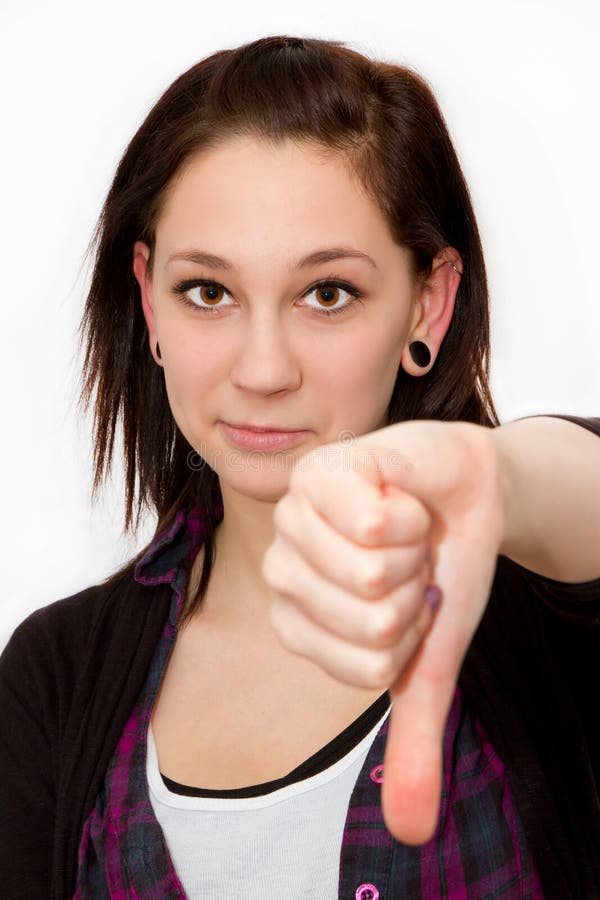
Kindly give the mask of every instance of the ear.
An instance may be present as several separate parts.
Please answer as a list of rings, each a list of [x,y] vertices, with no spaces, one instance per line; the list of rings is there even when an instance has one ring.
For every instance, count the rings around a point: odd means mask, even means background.
[[[148,267],[148,261],[150,253],[148,245],[141,241],[135,241],[133,255],[133,273],[140,287],[142,307],[148,330],[150,351],[158,365],[162,365],[162,361],[156,354],[157,334],[153,295],[152,279]]]
[[[457,251],[448,246],[434,258],[431,273],[426,280],[417,283],[414,314],[401,357],[401,364],[408,373],[417,377],[424,375],[433,367],[443,340],[451,323],[458,288],[462,272],[462,260]],[[409,349],[410,344],[417,340],[423,341],[431,352],[431,360],[426,368],[415,364]]]

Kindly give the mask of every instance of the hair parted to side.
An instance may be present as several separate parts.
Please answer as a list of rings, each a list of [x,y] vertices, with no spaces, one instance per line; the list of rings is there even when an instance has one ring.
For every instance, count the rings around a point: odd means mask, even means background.
[[[151,356],[138,285],[132,270],[134,242],[142,239],[150,248],[149,267],[152,272],[156,229],[171,181],[191,157],[234,136],[251,136],[277,144],[288,138],[311,142],[320,150],[342,156],[384,214],[396,242],[410,249],[416,276],[426,277],[436,254],[449,245],[462,255],[462,273],[452,320],[432,369],[424,377],[411,377],[400,365],[389,408],[389,424],[409,419],[463,420],[490,427],[500,425],[489,387],[489,300],[484,258],[469,191],[438,103],[425,79],[408,67],[368,58],[338,41],[276,34],[212,54],[179,75],[156,102],[123,153],[86,252],[96,251],[91,280],[80,327],[80,342],[85,348],[79,404],[86,414],[94,396],[94,469],[92,499],[111,468],[117,423],[121,421],[125,456],[125,530],[137,529],[144,506],[159,516],[155,534],[167,528],[183,506],[200,505],[206,524],[204,563],[198,591],[184,618],[201,605],[214,559],[214,536],[221,497],[218,476],[207,464],[199,468],[188,463],[193,450],[172,418],[162,371]],[[119,578],[143,557],[146,547],[110,578]]]

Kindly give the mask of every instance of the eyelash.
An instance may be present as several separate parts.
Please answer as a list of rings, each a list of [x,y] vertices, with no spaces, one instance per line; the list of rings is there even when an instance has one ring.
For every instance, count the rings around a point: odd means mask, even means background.
[[[364,294],[351,283],[339,280],[334,274],[327,279],[322,280],[312,285],[302,296],[306,296],[319,288],[326,287],[337,287],[349,293],[352,299],[339,309],[313,309],[316,314],[328,317],[346,312],[358,302],[360,303]],[[174,286],[173,292],[184,305],[202,313],[212,314],[214,310],[218,311],[219,307],[203,307],[195,303],[186,296],[186,292],[194,287],[201,286],[220,288],[229,293],[223,285],[214,280],[202,278],[182,280]]]

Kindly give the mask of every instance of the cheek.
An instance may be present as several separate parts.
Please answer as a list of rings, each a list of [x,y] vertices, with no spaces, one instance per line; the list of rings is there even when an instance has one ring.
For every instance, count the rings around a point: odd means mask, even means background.
[[[347,340],[341,339],[330,344],[312,369],[312,374],[318,372],[324,383],[339,386],[345,386],[348,391],[372,394],[385,390],[391,380],[390,391],[393,386],[400,363],[401,349],[402,343],[390,328],[384,333],[382,329],[362,329],[360,333],[346,336]]]
[[[341,340],[331,345],[325,354],[311,366],[310,383],[313,390],[315,384],[320,385],[317,402],[321,409],[328,407],[337,432],[348,428],[357,434],[364,434],[377,429],[385,418],[400,365],[401,343],[396,335],[372,331],[368,337],[363,333],[345,342]]]
[[[189,425],[200,419],[210,405],[217,385],[221,383],[227,368],[226,357],[216,340],[202,339],[198,334],[192,335],[186,330],[173,328],[166,336],[165,345],[172,349],[168,361],[164,367],[165,386],[173,416],[183,433],[188,437]]]

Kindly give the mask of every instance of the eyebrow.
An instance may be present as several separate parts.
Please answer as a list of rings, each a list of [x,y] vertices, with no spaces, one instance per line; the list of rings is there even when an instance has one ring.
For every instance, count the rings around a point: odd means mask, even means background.
[[[376,269],[378,268],[373,259],[367,254],[359,250],[348,247],[332,247],[318,250],[311,253],[299,260],[295,266],[295,270],[301,270],[321,263],[343,258],[356,258],[363,259]],[[184,260],[217,269],[221,269],[234,272],[238,267],[227,259],[202,250],[192,249],[173,254],[168,259],[166,265],[175,260]]]

